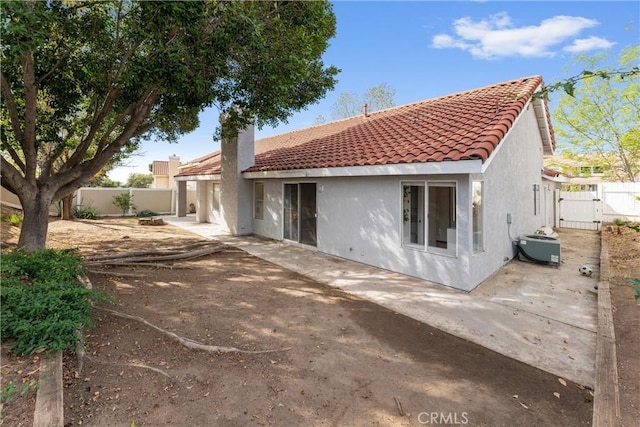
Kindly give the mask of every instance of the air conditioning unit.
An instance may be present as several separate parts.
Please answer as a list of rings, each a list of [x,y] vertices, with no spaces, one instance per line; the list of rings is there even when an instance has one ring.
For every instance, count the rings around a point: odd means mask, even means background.
[[[519,252],[519,260],[528,261],[543,263],[556,266],[560,265],[561,255],[561,244],[558,238],[542,235],[531,235],[521,236],[518,244]]]

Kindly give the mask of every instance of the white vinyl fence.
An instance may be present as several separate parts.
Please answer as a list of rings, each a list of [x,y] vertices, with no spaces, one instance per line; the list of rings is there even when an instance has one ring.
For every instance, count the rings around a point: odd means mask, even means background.
[[[597,185],[596,191],[557,191],[556,227],[572,228],[592,230],[601,230],[601,223],[609,223],[616,219],[627,221],[640,222],[640,200],[636,199],[640,196],[640,183],[603,183]]]

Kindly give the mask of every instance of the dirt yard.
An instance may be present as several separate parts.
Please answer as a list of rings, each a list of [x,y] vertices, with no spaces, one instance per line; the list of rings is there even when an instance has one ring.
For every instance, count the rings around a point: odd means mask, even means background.
[[[482,426],[592,425],[592,395],[589,390],[498,354],[368,302],[327,287],[230,247],[207,256],[174,262],[174,269],[151,267],[93,267],[89,277],[94,287],[108,293],[116,303],[96,310],[95,327],[86,333],[85,355],[81,372],[75,355],[65,354],[65,424],[99,426],[163,425],[238,426],[252,425],[307,426],[335,425],[356,426],[407,426],[460,424]],[[48,243],[52,247],[79,247],[84,256],[175,247],[198,242],[203,238],[171,226],[139,226],[135,219],[107,219],[95,221],[51,222]],[[34,395],[27,394],[4,406],[4,425],[29,425],[28,411]],[[274,350],[268,353],[210,352],[188,348],[150,324],[183,338],[214,346],[234,347],[248,351]],[[3,383],[12,377],[22,378],[32,367],[17,365],[14,357],[3,354]]]
[[[634,299],[635,293],[634,288],[628,283],[628,279],[633,278],[640,279],[640,233],[622,226],[620,235],[615,228],[613,232],[605,232],[604,237],[607,242],[609,250],[610,270],[611,277],[610,281],[617,354],[621,412],[621,426],[628,427],[637,426],[640,419],[640,300]]]

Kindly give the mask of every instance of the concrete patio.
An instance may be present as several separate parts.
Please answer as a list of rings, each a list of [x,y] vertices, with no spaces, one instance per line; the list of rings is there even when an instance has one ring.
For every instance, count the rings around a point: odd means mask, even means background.
[[[577,269],[584,264],[599,266],[600,250],[600,238],[596,232],[563,229],[559,232],[562,245],[562,261],[559,267],[545,266],[514,260],[506,264],[501,270],[470,293],[320,253],[307,247],[250,236],[231,236],[215,224],[196,223],[193,216],[181,217],[163,217],[167,223],[183,228],[209,239],[214,239],[242,249],[255,256],[328,285],[345,291],[452,334],[571,381],[594,387],[597,323],[597,269],[593,278],[581,276]]]

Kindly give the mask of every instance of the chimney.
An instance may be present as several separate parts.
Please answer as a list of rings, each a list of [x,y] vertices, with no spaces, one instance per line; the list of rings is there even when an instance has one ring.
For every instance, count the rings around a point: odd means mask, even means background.
[[[235,137],[225,137],[221,142],[221,173],[220,178],[221,190],[220,197],[221,213],[228,229],[234,235],[252,234],[253,208],[253,181],[242,178],[242,171],[254,165],[255,161],[254,146],[254,126],[250,125],[239,131]],[[221,117],[221,125],[224,126],[224,117]]]
[[[364,117],[366,118],[369,117],[368,106],[368,104],[366,103],[364,103],[363,108]]]
[[[173,155],[168,157],[168,173],[169,177],[168,184],[169,188],[174,188],[176,184],[173,177],[179,173],[178,167],[180,164],[180,156]]]

